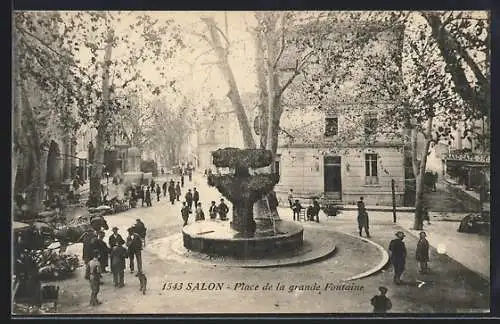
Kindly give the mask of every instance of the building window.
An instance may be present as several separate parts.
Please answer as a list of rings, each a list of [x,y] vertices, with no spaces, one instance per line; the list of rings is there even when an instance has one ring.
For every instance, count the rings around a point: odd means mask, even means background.
[[[366,154],[365,157],[365,183],[369,185],[374,184],[378,184],[378,172],[377,158],[378,158],[377,154]]]
[[[325,131],[324,135],[327,137],[329,137],[336,136],[338,133],[338,117],[328,117],[326,118],[325,119]]]
[[[372,135],[376,133],[378,121],[376,113],[369,113],[364,115],[364,131],[365,135]]]

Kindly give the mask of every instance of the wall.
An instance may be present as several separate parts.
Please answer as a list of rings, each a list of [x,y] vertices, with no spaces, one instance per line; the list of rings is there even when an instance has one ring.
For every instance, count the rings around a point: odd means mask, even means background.
[[[404,183],[403,153],[394,147],[375,147],[364,149],[350,149],[335,153],[341,156],[342,202],[350,204],[358,200],[363,195],[367,205],[392,205],[391,179],[395,180],[396,201],[397,205],[403,205]],[[275,188],[281,200],[286,202],[286,195],[292,188],[297,196],[308,197],[316,195],[321,196],[324,191],[324,155],[326,150],[320,150],[310,147],[279,148],[280,160],[280,181]],[[364,153],[378,153],[378,185],[365,185],[365,162]]]

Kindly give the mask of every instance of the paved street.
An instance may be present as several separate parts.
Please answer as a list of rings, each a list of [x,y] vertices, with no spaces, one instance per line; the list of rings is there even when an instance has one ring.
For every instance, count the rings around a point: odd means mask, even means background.
[[[107,217],[110,228],[117,225],[124,236],[127,227],[133,224],[136,218],[141,218],[149,229],[146,249],[143,254],[144,270],[148,277],[149,292],[144,296],[140,295],[138,279],[126,271],[125,279],[126,287],[120,290],[113,287],[110,273],[104,276],[100,294],[103,304],[95,309],[88,306],[90,287],[83,277],[83,268],[78,269],[75,277],[64,280],[58,284],[62,287],[60,313],[211,313],[226,312],[233,313],[253,311],[258,313],[323,312],[371,312],[370,298],[377,293],[378,285],[386,285],[389,289],[388,295],[393,301],[393,312],[454,312],[466,309],[488,309],[489,297],[489,283],[445,255],[436,254],[435,248],[431,250],[431,274],[422,277],[417,275],[417,266],[413,257],[417,239],[409,234],[405,240],[408,250],[407,270],[403,276],[410,284],[396,287],[392,283],[392,271],[389,267],[381,272],[370,277],[354,281],[353,285],[364,287],[359,291],[287,291],[293,285],[312,285],[316,283],[322,287],[329,282],[335,283],[340,279],[335,270],[338,260],[349,259],[349,247],[345,251],[340,241],[338,255],[321,262],[297,267],[258,269],[231,268],[177,261],[157,256],[168,251],[150,250],[156,239],[177,233],[181,230],[180,203],[176,202],[174,207],[162,197],[161,203],[153,202],[153,207],[132,209],[124,213],[113,215]],[[189,282],[222,283],[232,287],[238,282],[252,285],[269,283],[275,286],[279,283],[286,287],[284,291],[246,291],[226,288],[222,292],[185,290]],[[387,213],[371,213],[371,231],[375,242],[386,248],[399,226],[393,224]],[[327,230],[335,230],[357,235],[354,212],[345,212],[340,216],[326,220],[322,214],[320,226]],[[183,194],[188,187],[197,186],[206,212],[207,200],[217,200],[220,196],[217,191],[205,184],[206,178],[196,175],[192,183],[187,182]],[[177,291],[163,290],[164,283],[183,283],[184,289]],[[417,288],[413,283],[416,279],[428,282],[428,286]],[[291,218],[290,210],[280,209],[280,216],[286,219]],[[70,251],[81,253],[81,246],[73,245]],[[306,231],[317,224],[303,223]],[[431,233],[429,241],[433,242]]]

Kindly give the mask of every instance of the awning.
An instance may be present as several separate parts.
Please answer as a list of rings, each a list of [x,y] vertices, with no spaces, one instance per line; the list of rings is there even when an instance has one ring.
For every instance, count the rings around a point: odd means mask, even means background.
[[[30,227],[30,225],[26,223],[18,222],[13,222],[13,230],[20,230],[25,229]]]

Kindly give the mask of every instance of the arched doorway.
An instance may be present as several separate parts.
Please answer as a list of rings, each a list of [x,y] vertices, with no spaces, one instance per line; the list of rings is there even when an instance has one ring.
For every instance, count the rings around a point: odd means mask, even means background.
[[[46,184],[50,186],[56,184],[58,184],[61,180],[61,158],[59,145],[54,141],[52,140],[50,144],[49,149],[47,161],[47,167]]]

